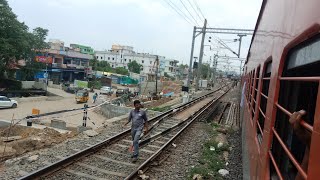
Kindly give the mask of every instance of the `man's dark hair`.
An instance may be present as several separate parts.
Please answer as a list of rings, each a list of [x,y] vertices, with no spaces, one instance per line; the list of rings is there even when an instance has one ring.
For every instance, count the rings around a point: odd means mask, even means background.
[[[140,104],[142,103],[138,100],[135,100],[134,103],[134,105],[139,104]]]

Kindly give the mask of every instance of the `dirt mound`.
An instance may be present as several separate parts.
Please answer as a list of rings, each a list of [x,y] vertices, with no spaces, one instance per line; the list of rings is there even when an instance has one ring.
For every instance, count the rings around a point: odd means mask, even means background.
[[[41,129],[37,129],[28,127],[18,126],[14,126],[10,131],[9,136],[20,136],[21,138],[17,140],[9,142],[0,141],[0,157],[1,161],[20,155],[27,152],[37,150],[43,148],[49,147],[55,144],[61,143],[67,139],[72,137],[76,135],[74,132],[62,134],[55,130],[50,128]],[[6,139],[9,129],[5,129],[1,131],[1,138]]]

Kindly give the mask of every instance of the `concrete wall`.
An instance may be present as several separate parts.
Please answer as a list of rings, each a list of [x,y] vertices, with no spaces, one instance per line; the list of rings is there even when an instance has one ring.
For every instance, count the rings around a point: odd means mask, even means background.
[[[45,83],[41,82],[29,81],[21,81],[22,85],[22,89],[33,89],[31,88],[41,89],[45,90],[46,88],[46,87]]]
[[[53,84],[53,81],[49,81],[48,83],[48,87],[56,89],[62,89],[62,88],[61,84],[57,85],[58,84]]]
[[[32,89],[34,85],[35,81],[21,81],[22,85],[22,89]]]
[[[109,119],[116,117],[126,115],[130,114],[128,113],[134,108],[124,107],[118,106],[110,104],[105,104],[101,106],[101,111],[104,116],[108,119]],[[156,115],[160,114],[160,112],[152,111],[148,110],[147,112],[147,116],[150,117],[156,116]]]
[[[36,89],[40,89],[45,90],[46,88],[46,84],[42,82],[35,82],[34,86]]]

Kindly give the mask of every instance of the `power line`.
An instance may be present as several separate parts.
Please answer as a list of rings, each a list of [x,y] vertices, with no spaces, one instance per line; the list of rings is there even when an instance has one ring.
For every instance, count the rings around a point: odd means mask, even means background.
[[[231,52],[235,54],[235,52],[227,45],[218,37],[214,36],[216,35],[211,35],[216,39],[216,41],[227,49],[231,51]],[[193,1],[200,13],[205,20],[205,17],[200,8],[196,0],[193,0]],[[210,26],[208,22],[208,26],[210,29]]]
[[[200,16],[198,12],[194,7],[190,1],[191,0],[188,0],[188,2],[196,14],[199,18],[202,23],[202,18]]]
[[[197,21],[188,9],[185,5],[182,0],[180,0],[180,1],[189,14],[196,23],[196,25],[200,26],[199,25]]]
[[[190,24],[192,25],[194,24],[190,22],[192,22],[188,16],[177,7],[176,6],[171,0],[164,0],[170,7],[184,19]]]
[[[205,19],[205,17],[200,8],[196,1],[197,0],[193,0],[194,3],[201,14],[204,19]]]

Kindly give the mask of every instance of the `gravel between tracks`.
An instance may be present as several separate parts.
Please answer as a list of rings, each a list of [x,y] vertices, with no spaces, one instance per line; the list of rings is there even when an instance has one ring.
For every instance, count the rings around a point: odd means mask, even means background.
[[[186,179],[190,169],[198,164],[199,164],[198,160],[201,155],[203,144],[209,137],[208,131],[206,129],[208,124],[201,122],[195,122],[191,126],[176,139],[174,143],[176,145],[176,149],[172,146],[169,148],[157,158],[157,161],[166,158],[169,154],[169,157],[161,164],[152,168],[146,172],[146,175],[150,176],[151,179]]]

